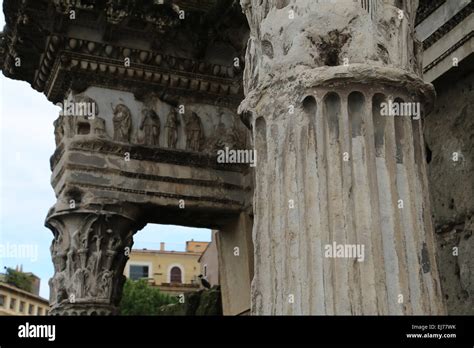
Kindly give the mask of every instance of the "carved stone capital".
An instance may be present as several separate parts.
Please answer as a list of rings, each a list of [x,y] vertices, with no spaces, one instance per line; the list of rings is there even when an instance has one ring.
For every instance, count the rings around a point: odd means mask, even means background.
[[[50,314],[55,315],[81,314],[94,315],[115,314],[121,298],[121,292],[124,281],[123,270],[133,243],[133,234],[138,230],[136,222],[127,217],[115,213],[100,211],[96,212],[80,211],[67,213],[55,214],[47,218],[46,226],[52,230],[54,238],[50,248],[55,272],[49,282],[50,286]]]

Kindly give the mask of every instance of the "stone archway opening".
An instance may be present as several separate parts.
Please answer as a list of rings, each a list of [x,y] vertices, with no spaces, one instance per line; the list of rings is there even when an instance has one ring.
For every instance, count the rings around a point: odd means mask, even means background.
[[[196,226],[189,220],[185,219],[181,220],[187,226],[175,224],[159,224],[160,219],[147,218],[148,224],[134,235],[134,242],[127,262],[123,270],[124,277],[131,279],[147,279],[150,285],[158,287],[162,292],[174,296],[179,296],[188,293],[203,290],[204,286],[201,280],[200,275],[207,281],[213,290],[219,290],[222,303],[222,311],[224,315],[240,315],[250,313],[250,283],[253,276],[253,247],[251,237],[252,224],[251,217],[244,213],[235,215],[229,214],[223,219],[215,215],[213,219],[215,223],[203,224],[196,222]]]
[[[212,230],[203,228],[192,228],[176,225],[146,224],[148,225],[134,235],[134,243],[124,270],[124,275],[130,280],[146,279],[150,285],[157,288],[162,292],[173,296],[202,289],[199,275],[204,273],[204,265],[206,265],[206,272],[212,279],[212,285],[219,285],[216,241],[212,239]],[[213,254],[209,253],[212,248]],[[203,257],[205,261],[201,262]]]

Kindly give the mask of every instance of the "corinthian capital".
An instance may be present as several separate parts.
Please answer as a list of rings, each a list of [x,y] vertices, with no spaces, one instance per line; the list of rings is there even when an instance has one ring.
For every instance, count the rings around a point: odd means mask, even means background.
[[[51,251],[55,272],[49,282],[50,286],[50,294],[51,314],[114,314],[121,297],[121,291],[124,280],[123,272],[133,241],[133,235],[137,230],[137,224],[131,219],[115,213],[107,212],[94,212],[83,211],[56,214],[48,217],[46,224],[52,231],[55,236],[51,246]]]

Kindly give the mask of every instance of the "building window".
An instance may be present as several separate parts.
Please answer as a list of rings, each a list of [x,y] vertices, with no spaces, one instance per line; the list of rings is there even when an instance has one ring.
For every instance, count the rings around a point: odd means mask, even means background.
[[[30,315],[32,315],[34,311],[34,306],[33,304],[29,304],[28,313]]]
[[[171,268],[170,273],[170,282],[173,283],[182,283],[182,273],[180,268],[176,266],[175,266]]]
[[[43,309],[40,307],[38,307],[37,310],[37,315],[43,315]]]
[[[207,264],[205,264],[203,268],[203,274],[206,278],[207,274]]]
[[[4,307],[5,305],[5,299],[6,299],[5,295],[0,295],[0,307]]]
[[[149,267],[144,265],[130,265],[130,269],[129,276],[131,280],[136,280],[149,277]]]
[[[25,303],[24,301],[20,301],[19,310],[20,313],[23,313],[25,308]]]
[[[15,310],[16,308],[16,299],[14,298],[10,298],[10,308],[11,310]]]

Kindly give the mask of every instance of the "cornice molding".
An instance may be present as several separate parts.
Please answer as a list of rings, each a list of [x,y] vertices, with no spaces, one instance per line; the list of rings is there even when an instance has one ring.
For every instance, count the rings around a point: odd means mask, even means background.
[[[54,35],[48,38],[46,51],[41,60],[40,66],[34,77],[33,87],[37,90],[45,93],[49,100],[56,102],[62,101],[68,89],[78,87],[71,84],[73,80],[77,84],[83,83],[83,88],[90,86],[97,86],[134,92],[141,88],[150,90],[150,84],[155,92],[160,91],[180,95],[193,95],[212,104],[236,107],[243,98],[243,93],[240,81],[241,70],[234,67],[208,63],[204,61],[167,55],[157,51],[140,50],[108,44]],[[125,66],[125,58],[129,58],[130,66]]]
[[[200,35],[220,35],[219,30],[207,28],[211,24],[206,18],[211,15],[230,16],[235,13],[236,7],[233,1],[199,0],[165,0],[161,5],[152,0],[143,2],[111,0],[107,1],[69,0],[27,0],[20,2],[13,0],[4,0],[4,8],[7,25],[4,32],[0,34],[0,67],[6,77],[28,81],[34,89],[45,93],[49,100],[55,102],[62,101],[68,89],[79,90],[93,85],[128,91],[151,90],[177,97],[182,96],[212,104],[235,108],[243,97],[240,75],[243,69],[242,52],[236,50],[241,66],[236,68],[229,61],[229,66],[211,63],[199,58],[207,40]],[[191,30],[202,21],[206,23],[203,28],[195,28],[194,33],[199,32],[197,47],[180,57],[162,53],[154,41],[162,35],[153,25],[159,18],[176,16],[180,9],[185,10],[189,20],[180,21],[179,28],[170,23],[168,30]],[[87,28],[88,23],[104,37],[97,42],[67,36],[71,25]],[[150,39],[148,51],[112,43],[118,32],[121,37],[129,37],[131,44],[135,38]],[[110,21],[108,16],[115,11],[123,14],[123,22]],[[67,16],[71,9],[78,10],[77,21],[71,21]],[[130,67],[124,64],[124,58],[130,58]],[[21,65],[14,65],[17,58],[21,59]],[[146,11],[146,6],[154,9],[150,12]]]

